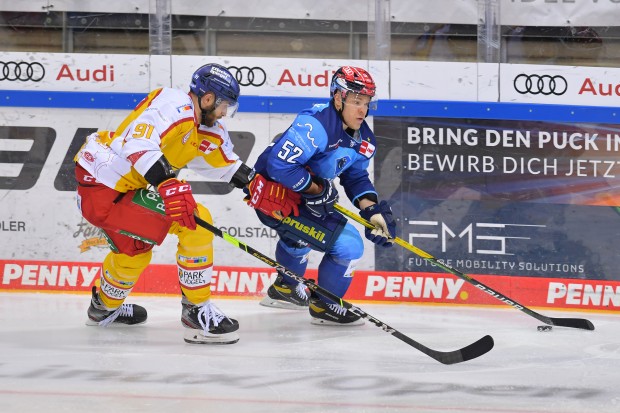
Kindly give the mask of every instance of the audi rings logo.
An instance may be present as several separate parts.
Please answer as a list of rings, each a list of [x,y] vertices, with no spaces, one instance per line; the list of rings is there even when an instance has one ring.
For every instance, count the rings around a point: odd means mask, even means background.
[[[259,87],[266,83],[266,72],[262,68],[258,67],[251,67],[243,66],[241,67],[231,66],[227,68],[233,75],[237,81],[241,86],[252,86]]]
[[[555,95],[559,96],[564,94],[567,90],[568,84],[565,78],[559,75],[538,75],[534,74],[530,75],[524,74],[520,74],[514,78],[514,87],[517,92],[521,94],[529,94],[536,95],[540,94],[545,95]]]
[[[45,77],[45,71],[43,65],[37,62],[15,62],[11,61],[7,62],[0,61],[0,81],[8,80],[9,81],[30,81],[39,82]]]

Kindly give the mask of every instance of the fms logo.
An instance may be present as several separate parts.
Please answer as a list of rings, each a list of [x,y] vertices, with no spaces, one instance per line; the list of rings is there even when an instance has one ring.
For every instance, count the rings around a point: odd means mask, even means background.
[[[527,74],[522,73],[516,76],[513,82],[514,89],[519,93],[524,95],[528,94],[533,95],[555,95],[559,96],[565,94],[568,88],[568,82],[563,76],[557,75],[549,75]]]
[[[441,251],[446,253],[448,241],[455,239],[460,239],[467,243],[467,253],[473,253],[480,254],[515,255],[509,251],[508,246],[510,240],[529,240],[536,236],[535,228],[545,228],[545,225],[510,224],[500,223],[471,223],[462,230],[450,228],[445,222],[433,221],[408,220],[408,224],[413,226],[415,232],[409,234],[409,242],[415,245],[416,239],[438,239],[441,243]]]

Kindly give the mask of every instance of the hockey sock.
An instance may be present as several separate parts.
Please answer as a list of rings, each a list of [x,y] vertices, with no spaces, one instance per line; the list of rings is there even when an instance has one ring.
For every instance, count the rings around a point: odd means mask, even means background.
[[[100,299],[103,305],[110,310],[118,308],[128,296],[143,270],[148,266],[152,256],[152,250],[145,253],[133,256],[117,253],[110,252],[105,258],[102,265],[102,273],[100,277]]]
[[[280,264],[296,274],[300,276],[304,276],[308,262],[308,251],[305,249],[297,249],[284,247],[282,242],[278,242],[275,253],[276,259]],[[287,274],[280,273],[283,277],[286,284],[293,286],[295,286],[299,283],[286,275]]]
[[[327,254],[323,257],[318,269],[318,285],[327,290],[340,297],[343,297],[352,282],[352,261],[340,262],[337,262],[331,255]],[[321,298],[327,302],[334,302],[322,296]]]

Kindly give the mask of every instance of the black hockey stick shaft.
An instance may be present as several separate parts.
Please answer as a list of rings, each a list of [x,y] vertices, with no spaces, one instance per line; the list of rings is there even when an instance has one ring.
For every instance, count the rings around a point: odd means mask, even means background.
[[[549,317],[536,312],[469,276],[440,261],[428,253],[396,236],[393,240],[396,244],[410,251],[432,263],[444,270],[468,282],[483,291],[508,305],[513,307],[533,317],[546,324],[556,326],[575,328],[589,330],[594,330],[594,326],[590,320],[578,318],[559,318]],[[336,203],[335,208],[337,211],[368,228],[374,228],[374,226],[363,218],[341,206]]]
[[[367,313],[358,307],[351,304],[327,290],[319,286],[311,280],[305,278],[296,274],[272,259],[200,218],[196,216],[195,219],[197,224],[239,248],[280,272],[285,274],[300,283],[302,283],[311,290],[328,298],[338,303],[349,311],[367,320],[372,324],[380,328],[385,332],[390,334],[443,364],[453,364],[462,362],[476,358],[490,351],[494,347],[494,342],[491,336],[487,335],[475,342],[461,349],[452,351],[444,352],[431,349],[405,335],[399,331],[390,326]]]

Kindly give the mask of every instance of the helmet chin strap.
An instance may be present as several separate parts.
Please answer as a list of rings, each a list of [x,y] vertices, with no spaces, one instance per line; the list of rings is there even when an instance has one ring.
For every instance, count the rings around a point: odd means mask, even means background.
[[[350,131],[355,131],[351,128],[350,128],[346,122],[343,117],[344,103],[344,102],[346,98],[346,94],[339,90],[338,89],[336,93],[340,93],[341,99],[341,108],[337,110],[335,103],[335,96],[334,99],[334,107],[339,117],[339,118],[347,128],[346,129],[347,133],[351,134]]]

